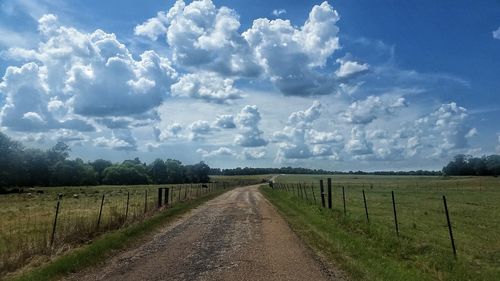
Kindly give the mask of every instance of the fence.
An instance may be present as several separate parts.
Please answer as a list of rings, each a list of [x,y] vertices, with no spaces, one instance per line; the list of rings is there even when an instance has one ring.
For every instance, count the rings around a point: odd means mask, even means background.
[[[325,210],[338,211],[340,217],[347,217],[350,206],[348,204],[347,195],[349,188],[344,185],[338,185],[334,188],[331,178],[327,178],[327,184],[325,188],[323,179],[319,180],[319,189],[314,183],[308,184],[303,182],[293,183],[288,183],[274,182],[270,183],[270,187],[275,190],[285,192],[305,203],[315,205]],[[350,198],[359,197],[359,200],[351,200],[351,202],[357,202],[356,211],[359,215],[361,212],[368,226],[374,223],[373,219],[370,221],[370,213],[374,212],[387,214],[390,211],[392,218],[392,226],[394,229],[394,234],[399,238],[401,234],[401,219],[398,215],[399,210],[398,205],[398,193],[393,190],[373,190],[373,186],[371,183],[368,190],[364,190],[369,186],[356,187],[352,188]],[[449,239],[450,251],[456,259],[457,255],[457,250],[453,233],[452,223],[445,194],[442,197],[442,212],[441,214],[442,220],[446,222],[446,226]],[[378,200],[369,201],[370,195],[376,195]],[[338,202],[336,205],[334,198],[337,197]],[[361,205],[362,211],[359,211]],[[376,222],[381,224],[381,221]],[[372,210],[371,206],[373,202]],[[341,206],[335,207],[337,205]]]

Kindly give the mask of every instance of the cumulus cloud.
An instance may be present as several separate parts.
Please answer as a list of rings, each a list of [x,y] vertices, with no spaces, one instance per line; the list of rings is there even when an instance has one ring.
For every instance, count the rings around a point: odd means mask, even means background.
[[[274,139],[278,144],[278,149],[276,159],[280,163],[288,160],[301,159],[306,159],[316,157],[327,157],[331,159],[338,159],[339,157],[332,147],[344,139],[339,135],[337,131],[333,132],[324,132],[318,131],[312,128],[313,122],[319,118],[321,113],[321,103],[315,100],[312,105],[306,110],[294,112],[289,116],[287,124],[282,130],[274,133]]]
[[[214,126],[219,128],[226,129],[231,129],[236,128],[236,124],[235,124],[233,115],[218,115],[214,123]]]
[[[405,153],[406,157],[414,157],[418,152],[425,153],[432,157],[445,158],[450,157],[454,154],[458,153],[462,153],[470,147],[468,141],[477,135],[477,130],[471,127],[467,124],[468,116],[467,109],[458,105],[454,102],[441,105],[434,111],[412,122],[402,124],[402,128],[391,138],[399,143],[397,144],[405,147]]]
[[[336,85],[335,79],[328,75],[324,75],[314,69],[325,66],[327,60],[334,52],[340,48],[336,23],[339,19],[338,13],[326,1],[321,4],[313,7],[306,22],[302,26],[297,28],[292,25],[290,21],[281,19],[271,20],[263,18],[254,20],[252,27],[242,34],[245,39],[254,51],[255,55],[267,74],[280,91],[286,95],[298,95],[302,96],[327,94],[332,93]]]
[[[231,100],[243,98],[241,91],[233,87],[233,80],[229,78],[223,78],[215,73],[203,72],[204,73],[188,74],[181,77],[179,81],[171,86],[172,95],[176,96],[189,97],[197,99],[202,99],[210,102],[219,103],[226,103]]]
[[[158,39],[158,37],[165,35],[167,31],[168,18],[166,13],[162,11],[158,12],[156,17],[149,19],[145,22],[139,25],[134,28],[134,34],[136,35],[145,36],[149,38],[154,41]]]
[[[282,15],[287,13],[288,12],[284,9],[274,9],[272,13],[275,17],[278,17]]]
[[[6,71],[0,83],[0,91],[6,95],[5,105],[1,108],[0,115],[2,125],[14,131],[46,131],[52,129],[71,128],[82,131],[92,131],[96,129],[89,123],[74,116],[65,116],[59,120],[54,117],[60,110],[63,105],[53,100],[49,100],[50,91],[44,78],[46,74],[45,70],[33,62],[29,62],[20,67],[9,66]]]
[[[190,132],[189,135],[189,139],[193,141],[203,140],[205,136],[211,134],[215,129],[215,128],[211,126],[210,122],[202,120],[200,120],[193,122],[189,127]]]
[[[221,147],[215,150],[209,151],[202,149],[197,149],[197,153],[201,154],[203,158],[213,158],[217,157],[226,156],[236,157],[237,155],[237,153],[231,149],[227,147]]]
[[[344,62],[338,75],[320,70],[325,67],[328,59],[340,48],[337,23],[339,15],[327,1],[313,7],[305,23],[297,27],[288,20],[260,18],[255,20],[250,28],[240,34],[239,30],[240,26],[239,17],[235,11],[226,7],[217,8],[210,0],[199,0],[186,4],[183,0],[178,0],[168,12],[159,12],[156,16],[135,27],[135,33],[157,40],[163,33],[171,50],[174,62],[192,74],[212,72],[235,79],[253,77],[258,77],[271,81],[283,94],[302,96],[332,94],[338,86],[337,78],[346,79],[365,70],[369,65],[352,62]],[[275,14],[282,15],[285,10],[274,10]]]
[[[169,61],[152,51],[146,51],[136,60],[125,46],[112,34],[99,30],[87,34],[71,27],[61,26],[55,15],[44,15],[39,21],[40,42],[37,49],[31,50],[16,48],[8,49],[7,54],[29,62],[20,67],[9,66],[0,84],[1,91],[7,95],[7,101],[2,110],[2,124],[13,130],[42,130],[62,128],[89,131],[94,129],[87,121],[90,117],[124,116],[143,114],[159,106],[170,91],[170,86],[177,76]]]
[[[335,71],[336,76],[343,79],[348,79],[366,72],[369,68],[368,64],[364,63],[361,64],[355,61],[351,61],[343,59],[337,59],[337,62],[341,64],[340,65],[339,69]]]
[[[346,151],[353,155],[364,155],[373,153],[372,147],[371,143],[367,141],[365,133],[361,128],[355,127],[351,129],[351,134],[350,138],[347,142],[345,147]]]
[[[234,142],[238,145],[244,147],[256,147],[268,145],[268,141],[263,138],[263,131],[260,130],[258,126],[261,119],[260,113],[256,105],[246,105],[239,113],[236,118],[236,122],[241,129],[241,132],[235,138]]]
[[[259,149],[245,148],[243,151],[243,158],[246,160],[251,160],[264,159],[266,155],[266,150],[264,149]]]
[[[495,39],[499,39],[500,41],[500,26],[498,29],[492,32],[493,38]]]
[[[208,0],[194,1],[186,5],[184,1],[178,0],[168,12],[161,12],[155,17],[136,27],[135,31],[137,35],[143,35],[156,40],[165,31],[167,42],[172,50],[173,58],[176,63],[183,66],[209,70],[223,74],[230,75],[255,76],[261,72],[260,66],[255,61],[249,47],[238,32],[240,26],[239,17],[235,11],[226,7],[216,8],[212,1]]]
[[[99,137],[94,140],[94,145],[100,147],[111,148],[109,149],[128,151],[133,151],[137,150],[137,143],[130,130],[126,129],[119,130],[113,130],[110,138],[104,137]]]
[[[370,123],[377,118],[389,115],[393,115],[397,109],[402,108],[407,106],[406,100],[402,97],[392,97],[388,96],[384,97],[374,96],[369,96],[364,100],[356,101],[351,104],[348,108],[342,115],[345,121],[352,124],[366,124]]]
[[[169,125],[164,129],[162,130],[157,127],[154,128],[155,136],[158,141],[162,141],[181,137],[181,133],[183,129],[182,125],[178,123],[174,123],[170,125]]]

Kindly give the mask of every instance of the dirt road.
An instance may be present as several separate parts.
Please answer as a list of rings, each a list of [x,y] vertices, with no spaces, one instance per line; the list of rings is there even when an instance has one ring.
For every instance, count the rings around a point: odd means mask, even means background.
[[[155,280],[335,280],[334,272],[317,260],[310,251],[306,249],[273,207],[259,192],[257,186],[235,188],[234,189],[204,204],[161,231],[152,239],[137,248],[121,253],[99,268],[95,268],[69,277],[67,280],[118,280],[122,281]]]

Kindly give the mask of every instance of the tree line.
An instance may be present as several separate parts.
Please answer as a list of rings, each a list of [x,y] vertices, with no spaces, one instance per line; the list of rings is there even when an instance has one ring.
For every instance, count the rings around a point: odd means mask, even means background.
[[[489,176],[496,176],[500,175],[500,155],[493,155],[478,157],[474,157],[470,155],[459,154],[455,156],[453,160],[448,163],[443,169],[443,174],[448,175],[466,175]]]
[[[86,162],[79,158],[72,160],[68,159],[70,150],[69,146],[63,142],[59,142],[48,150],[26,148],[20,143],[11,139],[0,131],[0,193],[12,187],[53,186],[84,186],[104,184],[115,185],[196,183],[209,182],[210,167],[203,162],[192,165],[183,165],[180,161],[172,159],[163,160],[157,159],[149,164],[142,162],[137,158],[117,163],[101,159],[90,162]]]

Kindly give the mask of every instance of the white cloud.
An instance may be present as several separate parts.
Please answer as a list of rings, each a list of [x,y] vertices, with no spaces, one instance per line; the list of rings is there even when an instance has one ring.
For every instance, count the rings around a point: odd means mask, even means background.
[[[159,12],[157,16],[136,27],[135,33],[155,40],[164,32],[175,63],[180,67],[193,74],[201,72],[214,72],[233,79],[248,77],[258,77],[271,81],[284,95],[296,95],[300,96],[321,95],[333,93],[339,84],[334,74],[320,71],[334,52],[340,48],[337,23],[339,15],[327,1],[313,7],[305,23],[297,28],[288,20],[260,18],[253,21],[252,27],[242,33],[239,32],[240,25],[239,17],[235,11],[226,7],[217,8],[210,0],[199,0],[186,4],[183,0],[178,0],[168,12]],[[368,65],[351,63],[349,70],[359,72]],[[276,9],[276,13],[283,13]]]
[[[160,129],[156,127],[155,128],[154,133],[155,131],[156,138],[157,140],[162,141],[181,137],[180,133],[182,132],[183,128],[182,124],[176,123],[172,123],[174,124],[169,125],[163,130]]]
[[[353,155],[361,155],[372,154],[373,152],[372,147],[373,145],[369,142],[368,142],[366,138],[365,133],[362,129],[358,127],[355,127],[351,129],[351,136],[349,140],[347,142],[345,147],[347,152]]]
[[[278,17],[282,15],[287,13],[288,12],[284,9],[274,9],[272,13],[275,17]]]
[[[336,24],[339,18],[338,14],[326,1],[313,7],[306,22],[299,28],[293,27],[290,21],[281,19],[271,20],[263,18],[254,20],[252,27],[242,34],[245,39],[254,51],[255,55],[269,77],[279,90],[286,95],[297,95],[302,96],[328,94],[332,93],[337,84],[334,77],[322,74],[313,68],[325,66],[327,60],[334,52],[340,48],[338,37],[338,28]]]
[[[166,13],[162,11],[158,12],[156,17],[152,18],[141,24],[136,26],[134,29],[134,34],[136,35],[145,36],[155,41],[156,40],[167,32],[166,24],[168,24],[168,18]]]
[[[256,105],[246,105],[239,113],[236,118],[236,122],[241,129],[241,132],[235,138],[234,142],[238,145],[244,147],[256,147],[268,145],[268,141],[263,138],[263,131],[260,130],[258,126],[261,119],[260,113]]]
[[[319,118],[321,113],[321,103],[315,100],[312,105],[306,110],[294,112],[289,116],[287,124],[282,130],[274,133],[274,139],[278,144],[278,150],[276,156],[276,162],[285,162],[289,160],[302,159],[307,159],[315,157],[327,157],[333,159],[339,159],[338,154],[333,150],[333,145],[337,145],[343,138],[337,131],[331,132],[324,132],[318,131],[312,128],[313,122]]]
[[[39,29],[41,40],[36,51],[17,48],[10,49],[7,53],[16,55],[18,59],[31,61],[20,67],[9,66],[0,84],[1,91],[7,95],[7,101],[2,110],[2,124],[13,130],[42,130],[62,128],[88,131],[94,128],[88,123],[89,117],[120,116],[127,116],[143,114],[157,107],[169,93],[171,84],[176,78],[176,73],[166,58],[161,57],[152,51],[147,51],[140,55],[140,60],[135,60],[126,47],[116,39],[115,35],[106,33],[100,29],[90,33],[84,33],[73,28],[60,25],[56,16],[48,14],[39,19]],[[41,117],[35,122],[33,113]],[[26,115],[25,121],[16,122]]]
[[[217,128],[212,127],[210,123],[207,121],[202,120],[198,120],[198,121],[193,122],[189,127],[190,132],[189,137],[190,140],[195,141],[203,140],[205,136],[211,134]]]
[[[103,137],[99,137],[94,140],[94,145],[100,147],[110,148],[116,150],[133,151],[137,150],[137,145],[136,140],[133,136],[130,130],[126,129],[120,130],[113,130],[110,138]]]
[[[500,26],[498,29],[492,32],[493,38],[496,39],[500,39]]]
[[[358,75],[364,73],[369,70],[369,65],[365,63],[361,64],[357,62],[341,59],[337,59],[337,62],[341,64],[340,65],[339,69],[335,71],[336,76],[340,78],[347,79]]]
[[[216,117],[216,121],[214,122],[214,126],[219,128],[226,129],[231,129],[236,128],[236,124],[235,124],[233,115],[219,115]]]
[[[288,119],[288,123],[291,124],[300,126],[302,124],[308,124],[319,118],[320,114],[321,114],[320,109],[321,111],[321,103],[318,101],[313,101],[313,103],[311,107],[306,110],[302,111],[295,112],[290,115]]]
[[[238,32],[240,26],[239,17],[234,10],[225,7],[217,8],[210,0],[194,1],[186,5],[184,1],[178,0],[168,12],[159,12],[157,16],[136,27],[135,34],[147,36],[152,39],[157,39],[162,32],[166,33],[167,42],[171,48],[174,61],[181,66],[209,70],[227,75],[256,76],[262,71],[255,61],[249,48]]]
[[[235,99],[241,99],[242,95],[241,91],[233,87],[233,80],[229,78],[222,78],[221,76],[214,73],[202,72],[203,73],[187,74],[181,77],[177,83],[171,86],[172,94],[175,96],[188,97],[205,100],[210,102],[219,103],[225,103]]]
[[[223,156],[227,156],[236,157],[237,155],[237,153],[231,149],[227,147],[221,147],[215,150],[209,151],[202,149],[197,149],[197,153],[201,154],[203,158],[217,158]]]
[[[246,160],[251,160],[264,159],[266,155],[266,150],[264,149],[255,149],[245,148],[243,151],[243,158]]]
[[[397,109],[402,108],[407,106],[405,99],[402,97],[385,96],[381,97],[377,96],[369,96],[364,100],[354,101],[342,115],[345,121],[352,124],[366,124],[370,123],[377,118],[389,115],[393,115]]]

